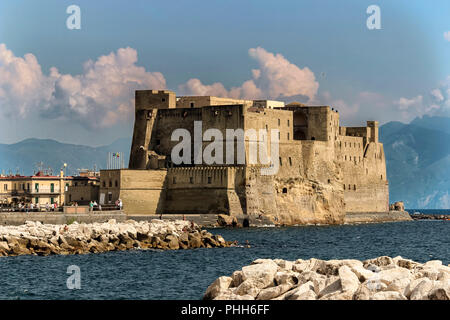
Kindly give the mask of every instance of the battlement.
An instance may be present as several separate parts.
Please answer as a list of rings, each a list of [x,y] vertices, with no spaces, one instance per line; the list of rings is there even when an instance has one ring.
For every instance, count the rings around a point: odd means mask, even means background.
[[[295,102],[286,105],[281,101],[235,99],[210,96],[188,96],[176,97],[174,92],[167,90],[138,90],[136,94],[136,114],[129,168],[158,172],[157,181],[161,185],[159,202],[152,205],[168,213],[184,212],[197,213],[226,213],[278,215],[286,213],[294,221],[313,222],[340,221],[345,210],[349,212],[381,212],[387,210],[388,198],[388,187],[383,146],[378,140],[379,125],[377,121],[367,121],[366,126],[354,127],[340,127],[338,111],[330,106],[308,106]],[[203,136],[208,129],[215,129],[219,141],[224,141],[228,129],[241,134],[248,130],[278,134],[278,170],[272,175],[262,174],[261,168],[269,166],[254,164],[251,160],[251,147],[256,138],[244,135],[243,141],[235,140],[229,149],[226,144],[213,152],[223,152],[223,159],[227,159],[227,155],[234,154],[234,164],[210,165],[204,162],[194,165],[193,150],[185,165],[179,166],[172,162],[172,150],[181,142],[172,140],[173,131],[181,128],[190,135],[191,146],[195,146],[195,141],[201,141],[201,152],[210,145],[211,141]],[[240,147],[244,147],[243,162],[237,162],[237,156]],[[268,154],[272,155],[271,134],[267,136]]]
[[[176,107],[176,96],[174,92],[169,90],[136,90],[135,95],[135,105],[136,111],[140,110],[161,109],[170,109]]]

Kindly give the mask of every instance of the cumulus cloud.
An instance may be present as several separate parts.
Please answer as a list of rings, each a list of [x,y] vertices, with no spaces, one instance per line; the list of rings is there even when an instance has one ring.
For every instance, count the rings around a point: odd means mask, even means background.
[[[16,57],[4,44],[0,44],[0,100],[2,113],[7,116],[13,116],[26,117],[28,112],[36,112],[40,115],[47,118],[66,119],[79,122],[85,126],[91,128],[112,126],[122,118],[129,119],[134,108],[134,90],[139,89],[146,89],[151,88],[164,89],[166,85],[164,76],[158,72],[148,72],[142,67],[137,66],[137,51],[131,48],[123,48],[104,56],[99,57],[96,61],[89,60],[84,64],[83,73],[79,75],[61,74],[54,66],[50,70],[49,75],[44,75],[35,56],[27,53],[24,58]]]
[[[402,97],[397,101],[395,103],[399,108],[399,109],[403,111],[408,109],[414,106],[419,106],[422,104],[423,100],[423,96],[420,95],[416,97],[410,99]]]
[[[251,70],[252,74],[252,79],[245,81],[241,86],[232,88],[228,90],[220,83],[215,83],[211,85],[205,85],[198,79],[191,79],[186,83],[179,86],[179,90],[182,94],[191,95],[200,95],[204,94],[235,98],[248,99],[260,99],[264,98],[275,99],[301,95],[307,97],[310,101],[314,99],[320,84],[316,81],[314,73],[310,69],[306,67],[302,69],[288,61],[285,57],[280,54],[274,54],[267,51],[264,48],[258,47],[249,49],[249,56],[257,61],[259,68]]]
[[[5,44],[0,44],[0,112],[7,116],[11,116],[16,114],[20,116],[25,116],[28,111],[32,108],[37,108],[40,104],[42,100],[47,100],[51,96],[50,83],[49,78],[43,75],[41,68],[35,56],[31,54],[26,54],[23,58],[15,56],[12,51],[8,50]]]

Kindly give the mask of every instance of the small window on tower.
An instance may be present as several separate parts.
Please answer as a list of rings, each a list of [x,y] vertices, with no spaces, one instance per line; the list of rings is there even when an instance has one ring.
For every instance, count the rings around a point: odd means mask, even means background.
[[[191,108],[194,108],[194,102],[191,102],[190,105]]]

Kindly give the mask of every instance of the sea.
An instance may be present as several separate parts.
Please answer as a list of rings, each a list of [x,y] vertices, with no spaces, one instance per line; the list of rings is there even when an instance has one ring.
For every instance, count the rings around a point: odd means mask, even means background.
[[[208,230],[213,233],[222,235],[226,240],[237,240],[241,246],[248,241],[250,248],[243,246],[236,247],[169,251],[147,250],[136,250],[95,254],[60,256],[32,256],[0,257],[0,299],[149,299],[158,300],[201,299],[207,288],[217,277],[228,275],[259,258],[278,258],[290,260],[315,258],[324,259],[367,259],[385,255],[393,257],[400,256],[422,262],[433,260],[441,260],[445,265],[450,264],[450,221],[435,220],[332,226],[304,226],[280,228],[268,227],[241,229],[218,228]],[[411,213],[418,212],[433,214],[450,214],[450,210],[429,211],[425,210],[410,210]],[[74,289],[73,276],[80,280]]]

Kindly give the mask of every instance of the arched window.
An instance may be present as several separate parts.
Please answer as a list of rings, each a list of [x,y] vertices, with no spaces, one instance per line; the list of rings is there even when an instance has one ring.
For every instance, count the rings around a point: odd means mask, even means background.
[[[287,188],[283,188],[282,190],[283,194],[287,194]]]

